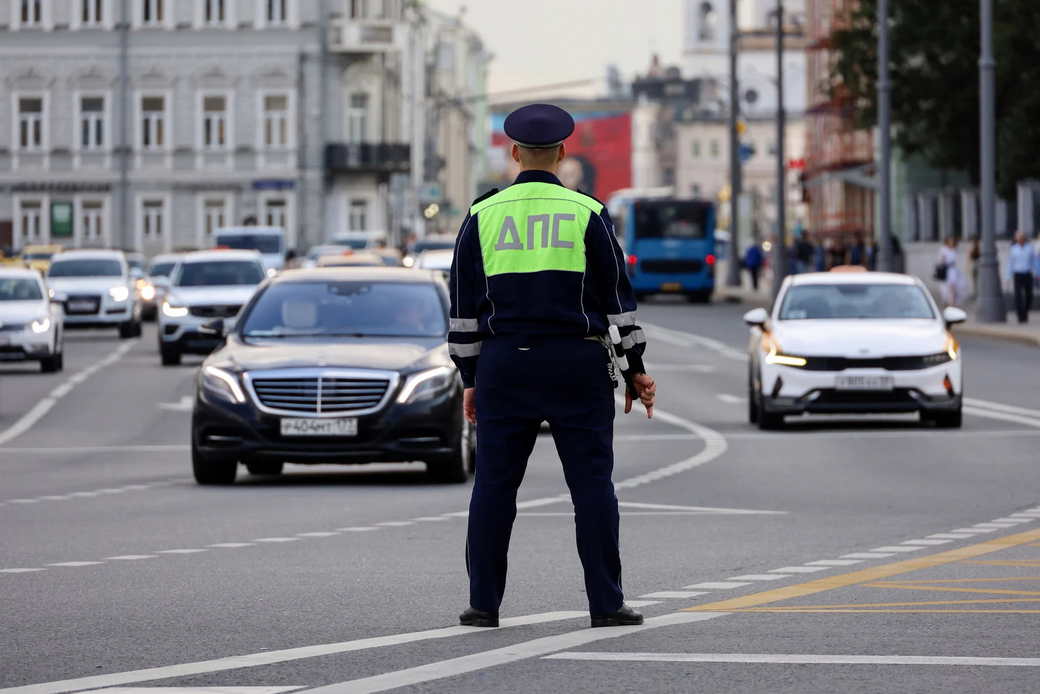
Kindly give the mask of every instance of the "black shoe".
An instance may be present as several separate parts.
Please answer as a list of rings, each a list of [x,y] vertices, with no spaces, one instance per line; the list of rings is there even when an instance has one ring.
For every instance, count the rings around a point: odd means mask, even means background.
[[[465,610],[460,616],[460,624],[464,626],[485,627],[499,627],[499,618],[497,614],[480,610],[470,607]]]
[[[620,609],[615,612],[605,615],[592,615],[591,620],[591,628],[618,626],[639,625],[643,624],[644,620],[643,615],[637,612],[627,605],[623,604]]]

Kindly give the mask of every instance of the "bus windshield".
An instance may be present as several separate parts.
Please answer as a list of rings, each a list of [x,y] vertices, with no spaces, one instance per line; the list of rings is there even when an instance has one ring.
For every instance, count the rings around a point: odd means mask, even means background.
[[[688,240],[705,239],[708,235],[710,205],[696,201],[660,200],[646,200],[634,202],[634,226],[636,239],[667,239]]]
[[[281,253],[282,240],[280,236],[271,234],[260,234],[226,232],[217,234],[216,245],[233,249],[250,250],[256,250],[263,254],[274,254]]]

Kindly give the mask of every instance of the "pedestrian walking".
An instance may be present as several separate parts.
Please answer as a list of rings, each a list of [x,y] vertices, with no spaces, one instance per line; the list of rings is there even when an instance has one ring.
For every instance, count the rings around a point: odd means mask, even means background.
[[[971,296],[973,300],[977,298],[978,292],[979,261],[981,258],[981,250],[980,239],[977,237],[973,239],[968,256],[972,281],[972,291]]]
[[[946,306],[958,306],[963,301],[965,280],[957,265],[958,257],[957,248],[959,239],[949,236],[944,242],[940,249],[934,275],[935,279],[941,282],[942,298]]]
[[[465,416],[477,426],[476,472],[469,510],[466,558],[470,584],[469,607],[460,616],[461,625],[497,627],[506,583],[508,545],[516,511],[516,496],[543,420],[549,423],[574,506],[577,541],[593,627],[642,624],[643,616],[624,604],[621,580],[618,506],[612,481],[614,405],[611,374],[625,377],[627,414],[637,398],[652,417],[656,386],[641,363],[646,340],[636,321],[636,304],[610,216],[600,201],[564,187],[556,174],[566,154],[565,139],[575,130],[569,113],[553,105],[533,104],[518,109],[505,118],[504,131],[514,142],[510,154],[521,170],[512,184],[500,192],[494,190],[473,203],[458,235],[450,278],[451,303],[449,349],[463,379]],[[607,335],[617,339],[619,352],[608,351]]]
[[[849,249],[848,258],[848,264],[855,266],[865,266],[867,259],[867,251],[866,246],[862,237],[857,235],[852,245]]]
[[[1033,296],[1034,274],[1038,260],[1034,245],[1029,243],[1024,232],[1018,230],[1014,237],[1014,241],[1009,249],[1008,272],[1012,280],[1014,292],[1014,300],[1018,323],[1027,323]]]
[[[759,282],[759,278],[764,258],[760,246],[756,243],[752,243],[745,252],[743,261],[745,269],[748,271],[753,291],[758,291]]]

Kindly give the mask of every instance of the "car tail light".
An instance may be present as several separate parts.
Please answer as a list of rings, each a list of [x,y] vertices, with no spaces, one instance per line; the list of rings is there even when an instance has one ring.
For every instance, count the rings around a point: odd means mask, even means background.
[[[638,258],[635,254],[631,254],[627,256],[627,263],[630,267],[634,267],[638,262]]]
[[[716,262],[716,258],[714,254],[707,254],[705,261],[708,266],[713,266]]]

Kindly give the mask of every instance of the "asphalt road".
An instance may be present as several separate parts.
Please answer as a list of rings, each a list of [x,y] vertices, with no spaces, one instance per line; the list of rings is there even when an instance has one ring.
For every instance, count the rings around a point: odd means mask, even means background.
[[[746,424],[746,370],[741,306],[657,301],[641,308],[650,341],[647,361],[659,384],[659,417],[617,414],[615,479],[621,504],[625,596],[649,617],[642,628],[589,629],[569,502],[549,437],[542,437],[528,470],[510,556],[510,581],[500,630],[454,627],[467,598],[463,551],[469,486],[430,485],[417,465],[293,468],[280,478],[251,478],[243,472],[234,488],[198,488],[191,479],[187,443],[195,361],[176,368],[160,368],[153,326],[137,341],[120,341],[111,333],[68,333],[65,373],[41,376],[34,365],[0,365],[0,693],[77,691],[103,688],[234,687],[233,694],[275,694],[289,690],[449,692],[852,692],[909,691],[1022,692],[1040,689],[1036,635],[1040,632],[1040,380],[1037,348],[972,338],[962,340],[970,401],[962,431],[921,428],[913,417],[804,419],[781,432],[762,433]]]

